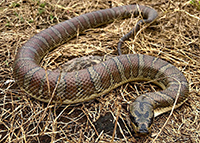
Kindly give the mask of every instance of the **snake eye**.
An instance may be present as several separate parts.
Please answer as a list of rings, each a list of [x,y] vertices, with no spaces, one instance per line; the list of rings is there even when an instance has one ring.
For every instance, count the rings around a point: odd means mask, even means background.
[[[148,123],[148,127],[150,127],[152,125],[154,117],[153,116],[150,118],[150,122]]]
[[[134,116],[130,114],[130,118],[132,123],[137,127],[139,127],[139,125],[136,121],[136,117],[134,117]]]

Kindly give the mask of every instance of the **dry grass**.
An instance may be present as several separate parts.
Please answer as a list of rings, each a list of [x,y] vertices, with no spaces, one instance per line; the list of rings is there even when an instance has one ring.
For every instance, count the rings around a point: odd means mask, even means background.
[[[88,103],[83,103],[71,106],[49,105],[39,102],[33,99],[25,93],[13,82],[12,71],[12,65],[17,49],[23,45],[29,38],[38,32],[52,25],[78,15],[92,11],[121,5],[132,4],[127,0],[109,0],[111,1],[101,0],[94,1],[92,0],[58,0],[1,0],[0,5],[0,73],[0,142],[101,142],[109,142],[113,141],[120,142],[149,142],[153,141],[158,142],[200,142],[200,61],[200,10],[198,3],[193,0],[193,4],[186,0],[146,0],[148,1],[134,0],[135,3],[152,6],[159,12],[159,16],[154,24],[142,31],[133,39],[125,43],[122,49],[123,53],[141,53],[159,57],[173,64],[183,72],[189,82],[190,90],[190,95],[188,100],[182,107],[175,110],[164,128],[161,130],[165,122],[169,115],[169,112],[156,118],[153,127],[151,135],[141,139],[135,138],[129,133],[127,128],[120,130],[122,137],[118,138],[112,136],[113,130],[110,135],[103,132],[98,133],[95,124],[99,117],[109,112],[117,120],[113,122],[117,124],[119,120],[125,121],[128,117],[127,104],[137,96],[143,93],[155,90],[153,85],[137,83],[123,85],[122,87],[112,91],[108,94]],[[86,55],[96,55],[117,54],[116,45],[119,38],[125,34],[136,24],[137,18],[131,18],[123,20],[118,20],[108,25],[93,29],[88,30],[83,34],[65,44],[50,54],[46,56],[42,63],[43,66],[53,69],[75,57],[80,57]],[[158,135],[160,129],[162,133]]]

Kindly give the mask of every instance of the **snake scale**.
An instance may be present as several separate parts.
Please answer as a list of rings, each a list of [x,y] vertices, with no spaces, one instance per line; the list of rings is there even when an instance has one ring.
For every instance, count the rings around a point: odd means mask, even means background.
[[[154,117],[167,111],[171,110],[177,96],[179,96],[176,106],[177,108],[186,101],[189,91],[187,80],[181,72],[173,65],[165,61],[155,57],[139,54],[130,54],[117,56],[88,68],[73,72],[57,72],[43,69],[40,65],[41,60],[48,52],[77,35],[77,31],[81,32],[87,29],[109,23],[118,18],[126,18],[132,15],[137,16],[141,14],[144,18],[137,23],[136,27],[123,37],[120,40],[118,44],[119,53],[121,54],[120,48],[122,43],[133,35],[140,29],[140,25],[144,23],[149,23],[153,21],[157,18],[157,12],[153,9],[149,7],[140,5],[128,5],[96,11],[78,16],[60,23],[47,29],[46,29],[35,35],[20,48],[18,50],[13,65],[13,69],[14,77],[20,87],[33,97],[43,102],[49,102],[51,98],[53,103],[71,104],[90,100],[107,93],[113,89],[125,83],[132,81],[147,81],[151,80],[162,88],[162,91],[146,93],[138,97],[135,101],[130,104],[130,115],[131,123],[136,134],[140,136],[149,134]]]

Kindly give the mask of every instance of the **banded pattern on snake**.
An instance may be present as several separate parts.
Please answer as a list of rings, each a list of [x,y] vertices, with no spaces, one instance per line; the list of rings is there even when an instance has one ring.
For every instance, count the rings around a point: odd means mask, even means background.
[[[73,72],[56,72],[44,69],[39,65],[41,60],[46,54],[57,46],[76,36],[78,30],[81,32],[88,28],[95,27],[111,22],[117,18],[123,18],[130,17],[133,13],[135,17],[141,13],[144,19],[140,20],[132,31],[120,39],[118,45],[119,53],[121,54],[120,48],[122,43],[136,33],[140,29],[140,24],[149,23],[155,20],[157,16],[157,12],[153,9],[142,5],[127,5],[109,9],[101,10],[81,15],[60,23],[37,34],[25,43],[22,47],[18,49],[13,65],[13,74],[19,86],[34,98],[44,102],[49,102],[54,91],[55,93],[52,99],[53,103],[73,104],[74,103],[87,101],[107,93],[113,89],[127,82],[141,80],[146,81],[153,80],[154,83],[160,86],[163,90],[158,92],[149,93],[139,96],[135,101],[130,104],[130,118],[136,134],[141,135],[149,134],[151,125],[152,125],[153,117],[168,111],[171,109],[176,97],[179,96],[176,107],[180,106],[187,99],[188,93],[188,84],[186,79],[182,73],[174,66],[167,62],[151,56],[138,54],[121,55],[110,59],[106,61],[85,69]]]

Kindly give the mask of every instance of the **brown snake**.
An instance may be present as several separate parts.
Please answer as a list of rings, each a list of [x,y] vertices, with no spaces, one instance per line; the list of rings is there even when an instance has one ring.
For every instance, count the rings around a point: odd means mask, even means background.
[[[45,55],[59,45],[69,40],[77,35],[77,31],[81,32],[88,28],[95,27],[111,22],[115,19],[130,17],[132,13],[135,16],[142,15],[144,19],[140,20],[132,31],[120,39],[118,46],[119,54],[121,54],[120,48],[122,43],[133,35],[140,29],[140,25],[144,23],[151,23],[156,19],[157,13],[154,9],[140,5],[128,5],[107,9],[106,9],[84,14],[66,21],[60,23],[54,26],[44,30],[35,35],[20,48],[19,48],[14,61],[13,68],[14,76],[19,86],[34,98],[44,102],[49,102],[54,92],[52,100],[53,103],[71,104],[90,100],[102,95],[123,84],[132,81],[147,81],[151,80],[156,84],[160,86],[163,90],[158,92],[152,92],[141,95],[135,101],[130,104],[130,117],[135,133],[141,136],[150,133],[150,128],[153,121],[153,117],[168,111],[172,109],[176,96],[179,96],[176,107],[178,107],[187,100],[188,93],[188,84],[186,79],[182,73],[177,68],[171,64],[158,58],[146,55],[137,54],[121,55],[110,59],[88,68],[73,72],[57,72],[43,69],[40,65],[40,62]]]

